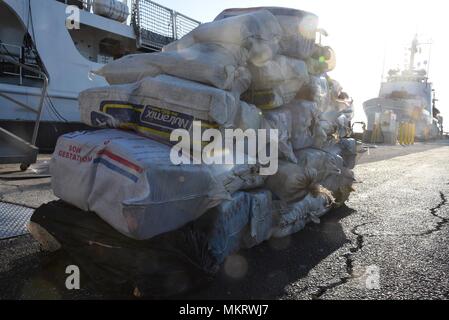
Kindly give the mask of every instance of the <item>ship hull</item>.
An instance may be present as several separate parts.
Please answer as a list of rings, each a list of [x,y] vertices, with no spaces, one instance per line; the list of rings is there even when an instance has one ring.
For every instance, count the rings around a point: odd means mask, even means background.
[[[58,138],[65,133],[81,130],[91,130],[95,129],[79,122],[68,122],[44,121],[40,123],[36,146],[39,147],[40,152],[49,153],[53,152],[55,146]],[[31,121],[13,120],[2,120],[0,122],[0,127],[5,129],[20,137],[26,141],[31,141],[32,134],[34,129],[35,122]]]

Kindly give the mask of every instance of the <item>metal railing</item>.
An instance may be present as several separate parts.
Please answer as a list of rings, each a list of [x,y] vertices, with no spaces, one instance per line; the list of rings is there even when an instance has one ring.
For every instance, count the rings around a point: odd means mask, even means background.
[[[8,55],[15,56],[20,60],[18,61],[23,61],[22,51],[22,47],[17,45],[8,44],[1,41],[0,45],[7,53]],[[19,84],[23,86],[23,76],[22,69],[19,65],[19,69],[18,73],[13,72],[9,71],[2,71],[2,73],[11,76],[15,76],[19,77]],[[9,59],[7,63],[10,63]],[[0,55],[4,56],[3,54]]]
[[[136,35],[138,47],[154,50],[159,50],[169,43],[179,39],[201,24],[201,22],[195,20],[173,10],[165,7],[149,0],[132,0],[132,15],[131,22],[134,27]]]
[[[17,61],[10,57],[4,55],[3,59],[7,60],[8,62],[28,71],[39,75],[43,80],[43,84],[41,94],[37,108],[33,108],[27,104],[17,100],[9,95],[2,92],[0,92],[0,96],[31,112],[37,114],[31,142],[32,145],[36,145],[37,138],[40,124],[42,118],[42,114],[44,103],[45,98],[47,94],[48,82],[48,77],[43,71],[39,70]]]
[[[23,51],[24,47],[17,45],[5,43],[0,41],[0,63],[5,62],[5,59],[2,58],[6,56],[6,57],[17,58],[18,62],[24,63],[27,66],[33,68],[33,70],[39,69],[39,66],[35,63],[30,63],[26,61],[30,60],[34,60],[36,62],[36,57],[24,55]],[[30,78],[34,79],[43,80],[43,78],[39,75],[38,75],[33,71],[33,75],[24,73],[22,68],[19,64],[17,72],[1,70],[0,72],[5,75],[10,76],[18,77],[20,86],[24,84],[24,78]],[[11,63],[11,61],[7,59],[6,63]]]
[[[159,50],[169,43],[179,39],[201,24],[200,22],[180,13],[149,0],[121,0],[130,8],[131,14],[126,23],[134,28],[138,47],[154,50]],[[75,4],[87,11],[93,13],[93,0],[61,0],[68,4]]]

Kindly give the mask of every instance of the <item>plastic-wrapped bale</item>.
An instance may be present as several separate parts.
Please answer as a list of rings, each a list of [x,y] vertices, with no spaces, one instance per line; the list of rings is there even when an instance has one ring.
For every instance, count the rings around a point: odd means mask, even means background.
[[[305,11],[287,8],[273,7],[257,7],[253,8],[237,8],[227,9],[220,13],[215,19],[215,21],[224,19],[230,17],[260,10],[268,10],[276,17],[282,29],[282,35],[280,41],[280,52],[285,55],[302,59],[309,58],[314,51],[315,40],[318,24],[318,18],[315,14]]]
[[[323,74],[331,71],[335,69],[336,65],[336,57],[335,53],[332,48],[327,46],[315,45],[315,47],[312,56],[306,59],[307,66],[310,74],[313,75],[319,76]]]
[[[241,248],[244,232],[250,220],[251,200],[250,194],[243,192],[237,192],[232,196],[232,200],[225,201],[216,207],[210,210],[198,220],[194,224],[198,226],[211,226],[208,237],[208,246],[210,253],[215,259],[218,264],[223,263],[228,256],[236,252]]]
[[[300,201],[292,204],[287,204],[281,201],[274,201],[273,206],[275,225],[272,231],[272,236],[276,238],[282,238],[294,234],[303,229],[308,222],[312,221],[316,223],[320,222],[319,218],[328,212],[332,206],[332,198],[326,193],[322,193],[315,196],[309,194]]]
[[[261,125],[267,129],[278,129],[278,145],[280,155],[287,160],[291,162],[296,163],[297,161],[291,142],[292,125],[291,114],[289,108],[279,108],[275,110],[267,111],[263,112],[264,120],[265,125]]]
[[[251,62],[248,66],[252,76],[251,88],[255,90],[268,89],[272,88],[285,81],[295,79],[301,80],[301,84],[308,82],[309,78],[307,67],[305,63],[301,60],[290,58],[282,55],[278,55],[272,60],[270,60],[261,65],[256,65]]]
[[[255,105],[259,108],[264,110],[268,110],[272,109],[277,108],[293,100],[298,90],[301,86],[301,81],[297,79],[293,79],[291,80],[287,80],[279,84],[273,88],[261,90],[254,90],[250,89],[241,95],[241,99]]]
[[[317,76],[309,74],[309,82],[302,87],[298,93],[297,98],[304,100],[312,101],[317,103],[317,107],[320,112],[324,112],[328,111],[333,110],[332,105],[331,107],[328,85],[327,80],[325,76]]]
[[[319,112],[316,103],[310,101],[300,100],[295,100],[286,106],[290,111],[292,120],[292,145],[294,150],[308,148],[313,146],[320,147],[327,141],[327,134],[321,126],[319,120]]]
[[[221,167],[228,171],[228,174],[222,176],[222,181],[227,191],[231,194],[237,191],[242,190],[250,190],[260,186],[264,185],[265,181],[267,177],[265,176],[259,175],[259,167],[254,165],[246,164],[241,164],[239,165],[224,165]]]
[[[258,10],[258,11],[228,18],[221,20],[202,24],[181,39],[170,44],[164,47],[162,51],[167,51],[178,50],[189,47],[196,43],[208,43],[233,44],[248,50],[249,56],[249,61],[258,64],[263,63],[271,59],[278,53],[279,47],[279,41],[282,35],[282,29],[277,19],[267,10]]]
[[[325,188],[332,192],[336,205],[341,205],[348,199],[350,194],[353,190],[352,186],[354,182],[354,173],[349,169],[345,167],[343,158],[338,154],[326,151],[315,149],[306,149],[295,152],[299,165],[308,167],[312,170],[316,170],[317,174],[317,181]]]
[[[325,186],[330,190],[332,190],[332,194],[335,199],[335,206],[338,207],[343,205],[349,199],[350,195],[354,190],[353,185],[355,181],[354,172],[348,168],[342,167],[340,175],[331,175],[323,182],[323,186]]]
[[[199,217],[209,209],[230,198],[230,194],[242,187],[258,187],[262,181],[241,178],[252,174],[257,175],[249,165],[191,165],[187,164],[173,165],[170,160],[170,147],[152,140],[128,132],[112,129],[107,129],[91,132],[77,132],[61,136],[58,140],[50,165],[52,176],[52,187],[56,196],[81,209],[93,211],[118,231],[134,239],[148,239],[162,233],[174,230]],[[250,186],[251,181],[257,184]],[[244,175],[243,169],[248,170]]]
[[[351,126],[352,112],[354,111],[347,109],[348,113],[342,112],[335,110],[328,111],[321,113],[319,117],[320,119],[320,124],[324,129],[328,135],[335,134],[340,138],[345,138],[349,136],[351,132]]]
[[[241,98],[246,101],[254,104],[262,109],[271,109],[276,108],[288,103],[293,100],[302,86],[309,81],[309,78],[306,64],[303,61],[279,55],[272,60],[260,65],[249,64],[248,67],[251,73],[252,82],[250,88]]]
[[[321,183],[329,177],[333,175],[339,175],[343,166],[343,161],[342,157],[337,154],[313,148],[309,148],[296,151],[295,154],[298,160],[298,165],[316,171],[316,178],[319,183]]]
[[[146,136],[169,142],[171,132],[176,129],[192,130],[194,120],[201,120],[203,128],[217,127],[232,128],[241,128],[245,130],[249,128],[258,129],[262,117],[260,111],[255,107],[239,101],[233,95],[226,91],[194,82],[165,75],[154,77],[148,77],[136,83],[89,89],[82,92],[79,97],[79,101],[82,121],[91,126],[103,128],[107,127],[134,130]]]
[[[338,140],[338,142],[324,149],[332,153],[340,155],[343,158],[344,162],[343,166],[349,169],[354,169],[356,164],[357,152],[357,140],[350,138],[346,138]]]
[[[251,200],[250,213],[250,220],[245,230],[243,238],[243,246],[246,248],[251,248],[271,238],[273,224],[272,201],[272,195],[270,191],[266,190],[257,190],[249,192]]]
[[[278,170],[275,174],[267,178],[265,186],[269,190],[281,200],[287,203],[295,202],[300,200],[310,193],[317,196],[321,191],[321,187],[318,180],[318,168],[303,166],[284,161],[279,161]]]
[[[106,78],[110,84],[119,84],[136,82],[146,77],[150,76],[154,77],[160,74],[165,74],[210,85],[223,90],[228,90],[234,93],[238,96],[249,88],[251,80],[251,76],[248,69],[245,66],[248,59],[248,53],[246,49],[230,44],[206,43],[197,43],[190,47],[175,51],[127,55],[106,65],[94,73]]]

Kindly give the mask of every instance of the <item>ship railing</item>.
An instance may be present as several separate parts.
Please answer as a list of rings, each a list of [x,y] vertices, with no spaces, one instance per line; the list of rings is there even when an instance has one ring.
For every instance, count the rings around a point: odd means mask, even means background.
[[[40,68],[37,64],[29,61],[35,61],[36,57],[31,57],[28,55],[24,54],[25,48],[21,46],[12,44],[5,43],[0,41],[0,66],[2,67],[0,71],[0,75],[4,75],[8,76],[17,77],[19,86],[24,84],[24,79],[32,79],[43,80],[39,73],[31,72],[25,73],[23,67],[19,65],[11,63],[10,59],[5,60],[4,57],[9,57],[18,62],[22,63],[27,66],[33,68],[33,70]],[[10,70],[9,71],[8,66],[12,65],[16,68]]]
[[[4,60],[3,58],[6,54],[17,59],[19,60],[17,61],[23,61],[22,48],[21,46],[9,44],[2,42],[0,44],[0,63],[4,64],[6,62],[7,64],[11,64],[10,60]],[[23,86],[23,76],[22,67],[12,64],[17,67],[16,70],[1,70],[1,73],[10,76],[14,76],[19,78],[19,84]]]
[[[42,79],[43,79],[43,83],[41,91],[41,95],[37,107],[33,107],[27,104],[12,97],[8,94],[0,92],[0,96],[31,112],[36,114],[36,118],[31,141],[31,145],[36,145],[37,138],[40,124],[42,118],[42,114],[44,103],[45,98],[47,94],[48,82],[48,77],[44,72],[39,69],[30,66],[15,60],[13,57],[3,56],[2,59],[6,60],[10,63],[15,65],[24,70],[26,70],[37,75]]]
[[[201,24],[202,23],[180,13],[149,0],[132,0],[132,12],[131,23],[133,26],[136,34],[137,46],[151,50],[159,50],[169,43],[179,39]]]
[[[174,10],[170,9],[150,0],[120,0],[125,3],[130,10],[131,14],[126,23],[134,28],[138,47],[153,50],[159,50],[169,43],[179,39],[201,24],[202,23]],[[84,10],[93,13],[93,0],[59,0],[68,5],[75,5]]]

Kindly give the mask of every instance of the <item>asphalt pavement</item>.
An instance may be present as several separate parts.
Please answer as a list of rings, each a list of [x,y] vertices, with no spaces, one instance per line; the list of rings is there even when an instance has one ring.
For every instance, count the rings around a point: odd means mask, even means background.
[[[372,148],[360,157],[356,172],[355,191],[345,207],[332,211],[318,224],[310,224],[302,231],[290,237],[269,241],[250,250],[244,250],[228,258],[215,280],[205,286],[178,298],[195,299],[449,299],[449,142],[440,142],[404,147],[400,146]],[[27,235],[0,241],[0,298],[5,299],[72,299],[113,298],[118,297],[96,291],[87,284],[78,291],[67,291],[64,286],[65,268],[70,261],[63,253],[50,254],[41,252],[38,244]],[[0,184],[0,200],[24,204],[32,207],[53,199],[47,177],[29,182],[17,180],[2,180]]]

